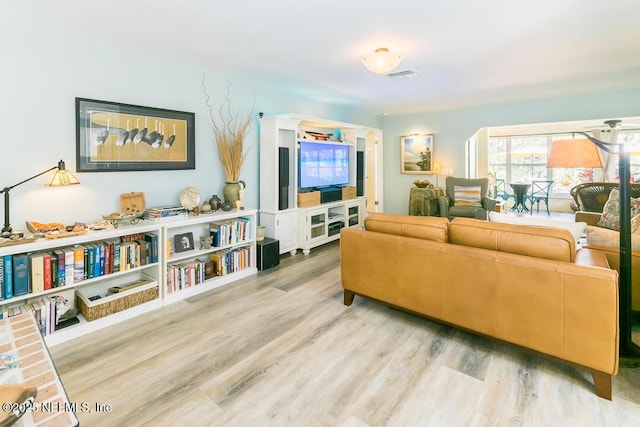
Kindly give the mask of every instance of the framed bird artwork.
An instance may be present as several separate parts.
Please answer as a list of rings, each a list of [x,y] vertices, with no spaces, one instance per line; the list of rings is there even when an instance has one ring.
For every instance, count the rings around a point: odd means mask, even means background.
[[[76,98],[76,168],[78,172],[132,171],[155,170],[195,169],[195,118],[193,113],[81,98]]]

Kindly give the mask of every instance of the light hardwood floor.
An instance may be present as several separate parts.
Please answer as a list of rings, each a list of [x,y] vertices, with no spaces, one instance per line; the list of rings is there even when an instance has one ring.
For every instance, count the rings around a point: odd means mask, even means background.
[[[613,402],[595,396],[589,372],[512,346],[467,333],[358,297],[350,308],[342,305],[337,242],[311,251],[311,255],[284,256],[280,266],[236,283],[52,348],[51,352],[71,401],[108,404],[113,408],[107,413],[77,413],[81,425],[88,426],[485,426],[629,426],[640,424],[640,369],[621,369],[613,382]]]

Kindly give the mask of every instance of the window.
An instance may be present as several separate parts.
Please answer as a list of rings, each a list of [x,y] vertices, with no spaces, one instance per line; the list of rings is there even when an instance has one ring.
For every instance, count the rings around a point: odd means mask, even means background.
[[[630,153],[630,174],[633,182],[640,182],[640,131],[627,131],[625,132],[620,132],[619,136],[619,140],[624,142],[626,150]],[[618,180],[618,167],[617,169],[618,161],[618,155],[613,155],[611,161],[615,174],[613,179]]]
[[[489,171],[495,174],[496,178],[503,179],[507,182],[528,182],[534,179],[554,180],[551,190],[552,194],[568,194],[571,188],[580,182],[591,182],[594,178],[594,170],[590,168],[569,169],[559,168],[548,169],[546,165],[548,153],[554,141],[560,139],[574,139],[574,134],[550,134],[548,135],[515,136],[490,138],[488,144],[488,153]],[[640,138],[638,151],[640,155]],[[640,178],[640,161],[638,170]]]
[[[607,179],[600,176],[595,176],[595,168],[560,168],[546,169],[546,163],[548,154],[554,141],[561,139],[572,139],[577,137],[573,134],[549,134],[545,135],[496,137],[488,139],[488,171],[495,174],[496,178],[503,179],[507,182],[528,182],[533,179],[547,179],[555,181],[550,192],[557,195],[568,194],[571,188],[579,183],[597,180],[614,181],[618,179],[618,155],[610,155]],[[633,182],[640,182],[640,130],[620,131],[617,139],[625,144],[625,148],[630,154],[630,171]]]

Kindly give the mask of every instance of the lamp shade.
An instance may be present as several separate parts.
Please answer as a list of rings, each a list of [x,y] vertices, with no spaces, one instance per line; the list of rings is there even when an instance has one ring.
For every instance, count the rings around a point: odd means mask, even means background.
[[[52,178],[47,182],[46,186],[55,187],[73,185],[79,184],[79,182],[73,174],[66,169],[64,161],[60,160],[56,171]]]
[[[441,174],[442,172],[442,170],[441,165],[439,161],[434,161],[433,168],[432,170],[433,174]]]
[[[547,168],[602,168],[604,165],[601,153],[597,146],[587,139],[573,139],[569,140],[558,140],[553,143],[547,162]]]
[[[399,65],[402,60],[402,56],[393,54],[386,48],[377,48],[375,52],[362,58],[362,62],[369,71],[379,74],[385,74],[391,72]]]

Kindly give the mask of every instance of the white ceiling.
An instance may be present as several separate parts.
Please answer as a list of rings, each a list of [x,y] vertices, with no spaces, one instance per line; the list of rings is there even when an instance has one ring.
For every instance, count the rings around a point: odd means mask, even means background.
[[[531,1],[495,0],[262,0],[111,0],[106,2],[81,0],[3,0],[2,14],[17,22],[27,21],[36,25],[74,33],[76,37],[95,39],[127,49],[143,49],[146,53],[253,80],[260,84],[297,92],[320,100],[360,106],[373,113],[401,114],[559,95],[640,87],[640,0],[539,0]],[[367,72],[359,58],[378,47],[385,47],[405,57],[398,70],[413,69],[422,74],[414,79],[397,80]]]

